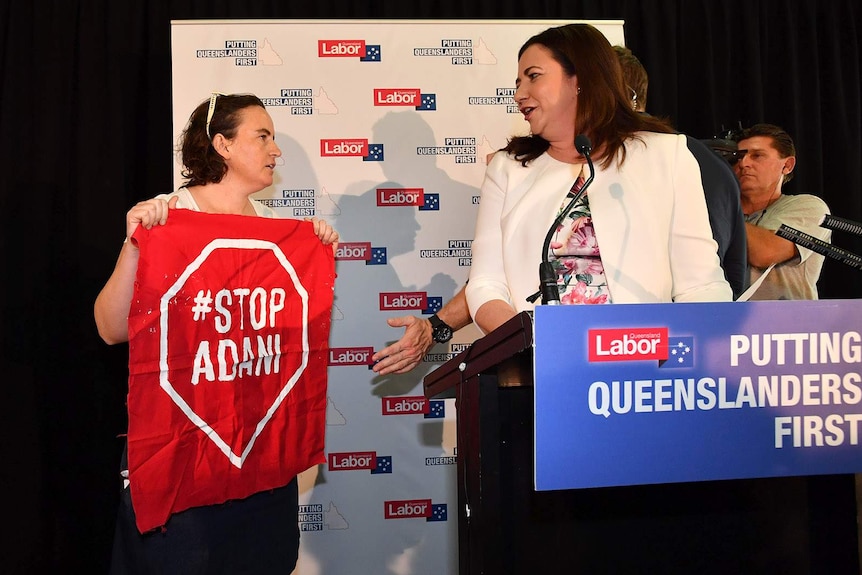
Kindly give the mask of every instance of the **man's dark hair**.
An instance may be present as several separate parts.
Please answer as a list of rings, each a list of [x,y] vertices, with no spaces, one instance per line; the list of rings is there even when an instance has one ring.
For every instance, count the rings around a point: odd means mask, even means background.
[[[794,142],[790,135],[782,128],[773,124],[763,123],[759,123],[744,129],[735,136],[736,142],[753,137],[766,137],[771,138],[773,147],[777,150],[779,157],[784,158],[796,156],[796,151]],[[783,184],[791,180],[793,176],[793,171],[784,174]]]

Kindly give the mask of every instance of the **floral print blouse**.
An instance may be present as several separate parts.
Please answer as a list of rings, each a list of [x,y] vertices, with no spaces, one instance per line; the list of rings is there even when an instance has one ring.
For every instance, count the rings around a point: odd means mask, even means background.
[[[585,192],[579,199],[558,228],[551,241],[549,258],[557,274],[561,305],[579,304],[596,304],[613,303],[607,285],[599,247],[592,222],[588,196]],[[557,214],[561,213],[585,183],[582,175],[575,183],[563,202]]]

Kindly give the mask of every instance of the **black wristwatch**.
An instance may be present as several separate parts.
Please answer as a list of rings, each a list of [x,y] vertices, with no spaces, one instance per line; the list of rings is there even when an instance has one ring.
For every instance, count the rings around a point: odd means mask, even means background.
[[[432,337],[436,343],[446,343],[453,337],[453,329],[435,314],[429,317],[429,320],[432,326]]]

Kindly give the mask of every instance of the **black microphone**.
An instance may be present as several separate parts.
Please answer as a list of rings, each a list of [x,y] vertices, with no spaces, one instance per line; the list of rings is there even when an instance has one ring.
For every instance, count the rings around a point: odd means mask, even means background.
[[[594,169],[590,154],[592,150],[590,139],[585,134],[580,134],[575,139],[575,146],[578,152],[585,157],[590,171],[590,175],[568,204],[560,213],[550,227],[543,243],[541,262],[539,268],[540,291],[526,299],[532,304],[540,295],[544,305],[560,305],[560,297],[556,274],[548,258],[548,254],[551,241],[556,230],[584,193],[593,180],[594,176]]]
[[[847,232],[862,237],[862,224],[851,220],[826,214],[820,224],[820,226],[831,230]]]
[[[789,226],[783,223],[775,233],[776,235],[819,254],[839,261],[858,270],[862,271],[862,257],[805,233]]]

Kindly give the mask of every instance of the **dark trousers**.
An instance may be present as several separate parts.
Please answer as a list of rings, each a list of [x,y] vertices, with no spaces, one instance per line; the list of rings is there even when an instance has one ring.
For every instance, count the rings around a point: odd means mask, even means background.
[[[161,529],[141,535],[137,529],[129,488],[123,489],[117,519],[110,574],[115,575],[133,574],[186,575],[221,574],[290,574],[296,566],[299,543],[298,510],[298,483],[295,477],[289,484],[280,488],[255,494],[247,498],[214,505],[194,508],[172,515],[165,526]]]

